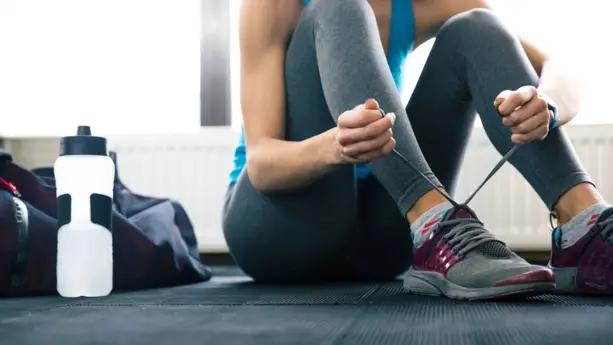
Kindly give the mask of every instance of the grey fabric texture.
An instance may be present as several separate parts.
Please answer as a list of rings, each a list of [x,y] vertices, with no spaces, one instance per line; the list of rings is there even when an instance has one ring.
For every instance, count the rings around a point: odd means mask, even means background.
[[[517,255],[513,254],[506,257],[501,257],[484,255],[481,251],[472,251],[463,260],[459,262],[448,272],[447,277],[448,280],[460,286],[470,288],[488,288],[501,281],[531,271],[542,268],[542,266],[531,265]]]

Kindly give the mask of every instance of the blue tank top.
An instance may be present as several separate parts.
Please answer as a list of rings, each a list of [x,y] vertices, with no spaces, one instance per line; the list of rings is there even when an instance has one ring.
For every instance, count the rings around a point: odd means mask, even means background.
[[[403,74],[403,68],[407,57],[412,50],[414,42],[414,17],[412,4],[412,0],[392,0],[392,13],[390,35],[388,46],[387,62],[393,77],[397,89],[401,92],[402,88]],[[230,185],[234,184],[240,175],[246,164],[246,149],[244,131],[242,124],[234,156],[234,167],[230,174]],[[363,179],[369,176],[370,172],[365,165],[356,165],[356,178]],[[310,0],[304,0],[307,6]]]

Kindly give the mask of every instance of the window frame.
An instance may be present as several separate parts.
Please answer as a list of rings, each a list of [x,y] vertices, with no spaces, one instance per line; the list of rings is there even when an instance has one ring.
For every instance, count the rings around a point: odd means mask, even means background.
[[[232,121],[231,106],[231,82],[230,49],[231,40],[230,33],[230,0],[200,0],[201,26],[200,53],[200,126],[231,126]]]

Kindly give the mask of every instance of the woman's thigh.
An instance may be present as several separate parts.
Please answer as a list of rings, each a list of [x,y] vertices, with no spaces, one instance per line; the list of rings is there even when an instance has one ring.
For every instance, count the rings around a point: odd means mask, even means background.
[[[307,188],[296,191],[267,195],[254,189],[245,170],[228,192],[223,213],[223,228],[226,241],[234,260],[246,273],[257,281],[270,282],[313,282],[330,280],[338,278],[341,265],[352,252],[352,238],[355,234],[357,214],[355,191],[353,187],[353,171],[349,166],[328,175]]]

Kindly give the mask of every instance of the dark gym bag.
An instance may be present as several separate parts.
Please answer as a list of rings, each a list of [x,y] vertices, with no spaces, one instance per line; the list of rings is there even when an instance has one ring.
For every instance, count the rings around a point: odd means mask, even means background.
[[[113,232],[114,267],[114,291],[142,289],[186,284],[207,281],[211,276],[211,270],[200,262],[194,230],[184,208],[176,201],[139,195],[132,192],[116,177],[114,189]],[[37,169],[34,173],[12,162],[10,154],[0,148],[0,296],[17,296],[56,294],[56,261],[57,245],[56,198],[52,168]]]

